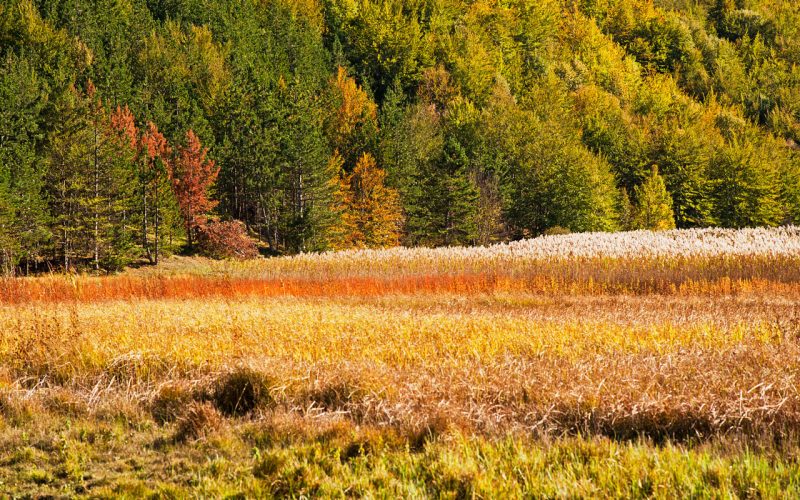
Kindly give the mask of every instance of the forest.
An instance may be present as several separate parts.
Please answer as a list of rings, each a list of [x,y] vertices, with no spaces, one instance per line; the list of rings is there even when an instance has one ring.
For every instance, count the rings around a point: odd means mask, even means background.
[[[6,275],[54,269],[113,270],[180,251],[239,257],[357,248],[480,245],[550,234],[641,229],[775,226],[800,223],[800,10],[792,0],[1,0],[0,5],[0,263]]]

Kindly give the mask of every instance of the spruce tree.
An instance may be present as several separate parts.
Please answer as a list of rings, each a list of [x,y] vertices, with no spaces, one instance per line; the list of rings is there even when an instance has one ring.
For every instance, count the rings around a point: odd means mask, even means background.
[[[49,237],[49,211],[43,195],[45,168],[38,150],[43,142],[41,117],[47,101],[46,84],[36,73],[31,63],[25,58],[9,55],[0,65],[0,220],[0,249],[2,253],[4,271],[14,274],[18,264],[23,272],[29,271],[43,254]]]

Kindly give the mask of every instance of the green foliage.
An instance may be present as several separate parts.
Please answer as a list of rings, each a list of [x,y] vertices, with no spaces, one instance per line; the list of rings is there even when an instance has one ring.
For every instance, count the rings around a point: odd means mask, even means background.
[[[720,223],[727,227],[748,227],[778,225],[782,220],[782,208],[780,202],[777,174],[769,158],[765,157],[762,152],[751,144],[735,140],[717,153],[712,166],[712,174],[715,180],[714,200],[718,208]]]
[[[663,178],[659,175],[657,166],[653,166],[650,174],[641,185],[634,190],[636,201],[634,224],[635,229],[660,230],[674,229],[676,225],[673,213],[673,201],[668,192]]]
[[[712,183],[707,174],[709,159],[709,147],[696,129],[683,130],[679,129],[666,131],[654,139],[653,156],[659,166],[659,170],[664,179],[667,190],[671,194],[672,206],[676,225],[681,228],[706,226],[713,222],[714,205],[710,195]]]
[[[732,438],[694,444],[670,442],[656,444],[646,439],[624,441],[598,437],[566,437],[543,439],[470,436],[452,430],[440,437],[427,430],[416,448],[413,437],[391,428],[344,423],[320,424],[284,417],[255,423],[247,419],[222,419],[209,403],[199,403],[177,390],[158,396],[173,399],[179,417],[174,430],[136,415],[111,421],[83,416],[65,418],[62,413],[39,411],[19,424],[4,426],[1,436],[8,447],[0,477],[9,496],[22,497],[40,494],[92,495],[102,497],[167,497],[262,498],[296,496],[423,497],[449,498],[472,497],[536,498],[645,497],[660,491],[665,497],[796,497],[800,492],[796,479],[800,470],[794,457],[797,444],[756,443],[751,449]],[[249,374],[236,372],[221,380],[217,390],[234,399],[231,414],[245,413],[242,402],[254,402],[256,411],[270,404],[269,387]],[[151,459],[153,443],[163,443],[158,460]],[[213,402],[227,409],[228,402],[216,391]],[[91,483],[93,477],[103,477],[103,482]]]
[[[10,273],[16,265],[24,262],[26,268],[41,255],[49,236],[47,228],[48,219],[42,191],[45,171],[37,164],[37,150],[43,139],[39,125],[39,119],[44,107],[46,95],[43,85],[27,61],[9,55],[0,67],[0,156],[0,244],[3,272]]]
[[[95,151],[88,104],[76,101],[73,89],[86,89],[91,80],[104,109],[129,106],[141,131],[152,121],[170,144],[178,144],[189,129],[194,130],[221,171],[211,195],[220,202],[215,215],[238,219],[273,252],[327,250],[343,231],[336,184],[342,172],[330,172],[331,161],[339,156],[346,176],[366,153],[386,172],[386,185],[399,195],[403,213],[402,243],[428,245],[479,244],[540,234],[557,225],[572,231],[611,230],[635,226],[621,188],[632,198],[658,165],[678,227],[768,225],[800,221],[798,146],[800,138],[800,14],[790,0],[662,0],[510,0],[310,0],[172,1],[4,0],[0,5],[0,247],[6,272],[45,267],[48,262],[89,262],[110,268],[153,254],[151,245],[174,250],[182,243],[176,204],[167,182],[152,186],[140,161],[107,145]],[[94,173],[102,171],[107,180],[104,194],[94,196]],[[159,214],[148,211],[150,199],[158,193]],[[94,168],[94,156],[105,158],[102,169]]]
[[[495,165],[501,181],[509,230],[518,237],[537,235],[554,226],[560,226],[574,231],[615,230],[616,215],[614,210],[615,188],[606,162],[590,153],[578,138],[577,131],[570,130],[570,119],[559,109],[542,110],[556,115],[545,121],[532,112],[520,108],[501,81],[497,86],[484,121],[487,125],[481,132],[486,150],[494,144],[491,163]],[[559,91],[557,87],[550,90],[557,95]]]
[[[357,70],[374,88],[376,95],[383,97],[391,85],[397,82],[405,90],[413,89],[424,68],[433,62],[431,47],[421,23],[424,13],[423,2],[392,0],[355,2],[351,0],[327,0],[326,5],[332,32],[342,44],[346,57]]]

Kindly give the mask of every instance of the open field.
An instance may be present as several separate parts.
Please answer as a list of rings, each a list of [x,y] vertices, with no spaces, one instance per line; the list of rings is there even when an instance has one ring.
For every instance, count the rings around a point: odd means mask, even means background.
[[[664,233],[674,243],[655,248],[648,232],[616,235],[612,246],[605,235],[554,237],[486,249],[354,252],[237,263],[174,259],[158,270],[144,268],[113,277],[50,277],[5,281],[0,286],[0,490],[10,495],[165,496],[479,496],[632,496],[797,497],[800,484],[800,231],[791,228],[769,231]]]

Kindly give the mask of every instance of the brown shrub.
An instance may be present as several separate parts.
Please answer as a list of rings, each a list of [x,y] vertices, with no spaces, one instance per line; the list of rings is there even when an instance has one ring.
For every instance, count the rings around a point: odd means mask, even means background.
[[[201,251],[204,255],[214,258],[252,259],[260,254],[254,240],[247,235],[247,231],[244,224],[239,221],[227,221],[211,220],[199,228],[198,240]]]

